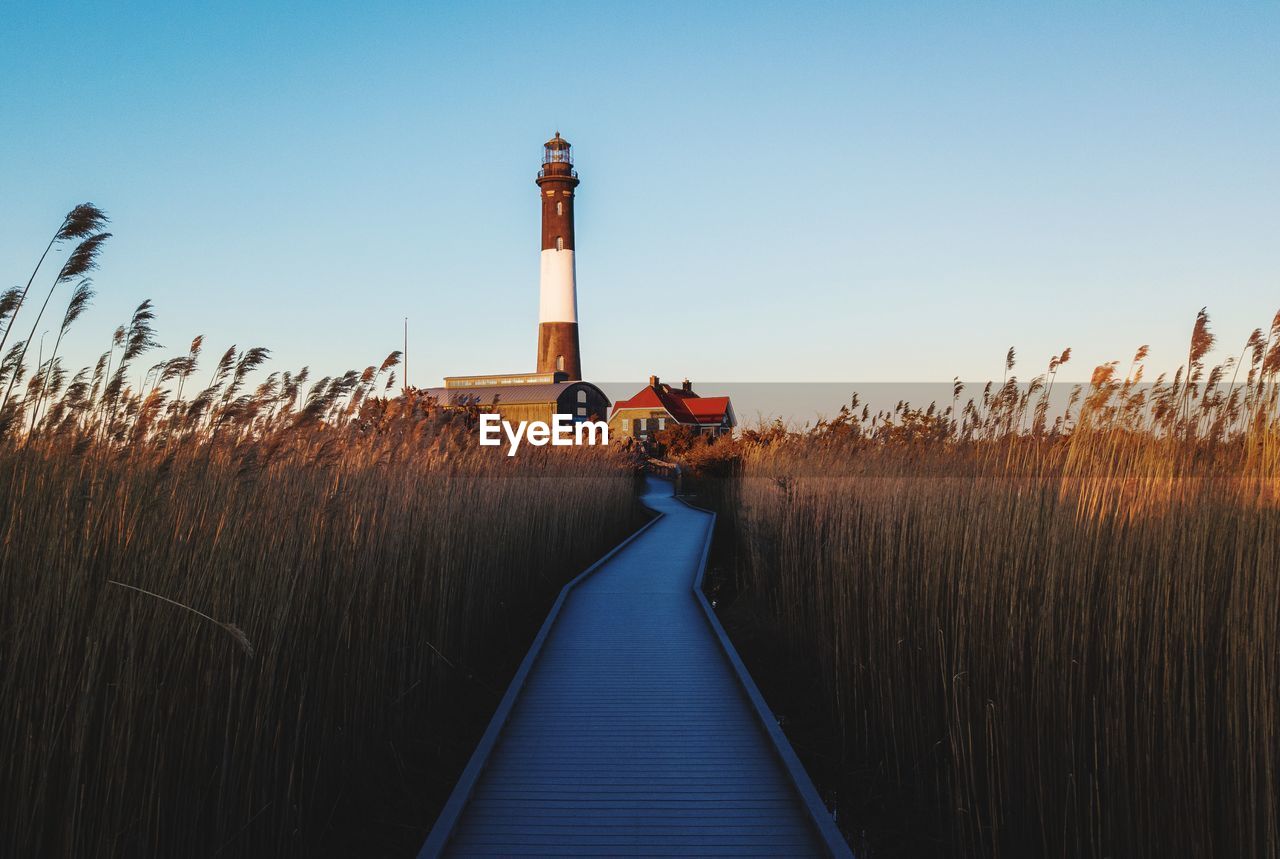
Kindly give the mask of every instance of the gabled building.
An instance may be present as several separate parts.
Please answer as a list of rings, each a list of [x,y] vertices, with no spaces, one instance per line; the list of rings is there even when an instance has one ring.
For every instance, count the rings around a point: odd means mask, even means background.
[[[679,389],[660,382],[658,376],[651,376],[649,385],[628,399],[618,401],[613,407],[609,420],[610,438],[619,439],[626,437],[651,438],[654,433],[679,426],[685,426],[700,434],[730,434],[737,423],[729,397],[702,397],[695,393],[689,380],[685,379]]]
[[[519,374],[499,376],[448,377],[444,387],[426,389],[425,393],[441,405],[451,407],[473,407],[482,412],[495,412],[508,422],[541,421],[550,423],[556,414],[572,415],[575,421],[604,420],[611,402],[597,386],[589,382],[568,380],[562,372],[544,374]]]

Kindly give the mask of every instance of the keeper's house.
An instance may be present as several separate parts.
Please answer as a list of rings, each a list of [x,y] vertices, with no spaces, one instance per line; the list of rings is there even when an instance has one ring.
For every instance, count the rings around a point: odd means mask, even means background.
[[[716,435],[731,434],[737,423],[729,397],[702,397],[693,392],[691,383],[686,379],[678,389],[660,382],[658,376],[651,376],[649,385],[630,398],[616,402],[609,417],[610,437],[616,441],[628,436],[642,439],[649,438],[656,432],[680,426],[691,427],[695,433]]]
[[[597,386],[589,382],[569,380],[565,371],[545,373],[445,377],[445,387],[426,389],[425,394],[437,400],[440,405],[454,407],[474,407],[483,412],[496,412],[507,422],[540,421],[551,423],[555,414],[573,415],[575,422],[586,420],[604,420],[611,402]]]

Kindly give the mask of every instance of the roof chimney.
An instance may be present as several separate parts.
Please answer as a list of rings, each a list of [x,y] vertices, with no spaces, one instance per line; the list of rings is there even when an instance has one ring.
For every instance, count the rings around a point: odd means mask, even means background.
[[[690,380],[687,378],[685,378],[682,383],[682,390],[688,393],[692,393],[692,386]]]
[[[656,390],[659,388],[659,377],[655,375],[651,375],[649,378],[649,386]]]

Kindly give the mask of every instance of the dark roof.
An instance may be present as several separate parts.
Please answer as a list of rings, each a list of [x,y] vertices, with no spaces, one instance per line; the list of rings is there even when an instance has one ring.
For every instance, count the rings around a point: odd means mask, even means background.
[[[531,404],[556,402],[564,392],[578,386],[594,389],[608,404],[608,399],[601,390],[592,383],[581,381],[570,382],[517,385],[494,385],[470,388],[430,388],[425,390],[426,395],[435,398],[443,405],[461,406],[471,404],[489,405],[494,404]]]

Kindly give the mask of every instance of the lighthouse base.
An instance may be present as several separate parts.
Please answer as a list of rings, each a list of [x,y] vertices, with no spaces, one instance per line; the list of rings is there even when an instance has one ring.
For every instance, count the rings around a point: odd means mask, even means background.
[[[582,380],[580,361],[578,326],[577,322],[542,322],[539,326],[537,365],[537,372],[544,373],[562,371],[568,374],[568,381]]]

